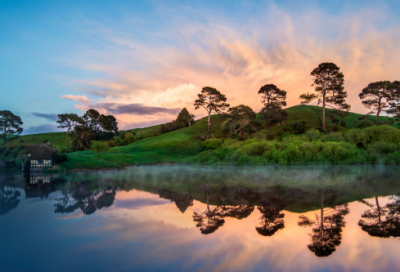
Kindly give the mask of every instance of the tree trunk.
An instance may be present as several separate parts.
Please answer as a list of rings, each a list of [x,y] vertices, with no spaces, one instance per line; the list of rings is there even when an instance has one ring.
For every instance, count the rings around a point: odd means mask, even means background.
[[[326,96],[325,91],[324,89],[323,96],[323,106],[322,121],[322,127],[324,131],[325,129],[325,98]]]
[[[210,137],[210,133],[211,119],[211,112],[209,112],[208,118],[207,133],[207,139],[211,138]]]
[[[67,148],[68,136],[70,129],[70,127],[69,127],[67,132],[66,139],[65,152],[66,154],[67,152]]]
[[[323,224],[324,216],[324,208],[323,204],[324,196],[324,190],[322,190],[321,195],[321,223],[320,225],[322,237],[323,237],[324,233],[323,234],[324,230],[324,226]]]
[[[377,195],[375,198],[375,199],[378,211],[378,221],[380,224],[381,220],[381,213],[379,204]]]
[[[191,119],[189,117],[189,128],[191,125]]]
[[[3,140],[5,144],[7,140],[6,137],[6,133],[4,131],[3,136]]]
[[[379,116],[381,109],[381,99],[380,97],[379,101],[377,113],[376,118],[376,124],[378,127],[379,123]]]

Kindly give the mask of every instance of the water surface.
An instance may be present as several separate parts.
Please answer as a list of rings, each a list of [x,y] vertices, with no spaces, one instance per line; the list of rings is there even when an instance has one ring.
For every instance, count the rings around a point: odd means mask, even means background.
[[[133,167],[125,170],[75,173],[71,174],[26,176],[11,174],[0,176],[0,229],[2,236],[0,247],[0,271],[143,271],[331,271],[397,271],[400,267],[398,255],[400,248],[400,184],[397,167],[369,166],[322,166],[250,167],[244,168],[164,165]]]

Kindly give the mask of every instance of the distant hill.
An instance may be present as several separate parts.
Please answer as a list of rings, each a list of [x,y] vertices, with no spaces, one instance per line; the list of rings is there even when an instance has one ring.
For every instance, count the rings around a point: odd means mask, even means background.
[[[85,151],[70,153],[72,157],[64,166],[68,168],[98,168],[99,164],[103,167],[115,167],[119,165],[128,165],[170,162],[184,162],[187,158],[195,155],[202,151],[202,144],[198,136],[206,133],[207,117],[205,117],[196,121],[194,125],[164,134],[160,135],[160,125],[146,128],[132,129],[142,139],[134,143],[126,146],[111,148],[109,152],[101,154],[98,156],[92,151]],[[52,146],[60,150],[64,149],[66,132],[59,132],[55,133],[47,133],[21,136],[6,143],[0,142],[0,159],[12,159],[18,156],[22,156],[26,149],[26,144],[37,144],[43,142],[50,142]],[[322,123],[322,108],[317,106],[298,105],[285,109],[289,114],[287,119],[284,124],[274,126],[266,128],[257,133],[266,135],[283,129],[286,125],[297,122],[304,122],[308,128],[321,127]],[[221,125],[228,117],[212,115],[212,135],[216,137],[221,136],[222,132]],[[361,114],[350,113],[347,117],[341,120],[346,121],[346,127],[339,127],[339,131],[344,131],[355,127]],[[380,121],[384,121],[390,118],[381,116]],[[376,119],[373,115],[368,118],[373,121]],[[327,119],[327,126],[332,123]],[[329,108],[326,113],[330,113]]]

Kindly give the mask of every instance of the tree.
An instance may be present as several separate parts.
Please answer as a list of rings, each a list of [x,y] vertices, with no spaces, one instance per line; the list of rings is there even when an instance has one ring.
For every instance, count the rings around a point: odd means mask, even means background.
[[[284,209],[284,205],[280,198],[276,198],[272,203],[267,203],[263,205],[258,207],[259,210],[262,215],[260,218],[260,226],[255,228],[260,235],[267,236],[271,236],[275,234],[279,230],[284,228],[284,214],[280,212]]]
[[[229,110],[228,111],[232,119],[233,120],[239,123],[239,129],[238,127],[240,138],[242,138],[242,131],[245,126],[251,121],[255,119],[256,119],[256,113],[248,106],[243,105],[239,105],[239,106],[229,108]]]
[[[219,114],[230,106],[230,105],[226,103],[226,96],[220,93],[217,89],[210,87],[203,87],[202,90],[194,104],[196,110],[202,107],[207,111],[208,117],[207,133],[206,138],[209,139],[210,137],[211,115],[214,112]]]
[[[68,128],[66,138],[65,152],[67,153],[67,145],[69,133],[72,128],[77,125],[84,125],[85,123],[83,119],[76,114],[69,114],[65,113],[67,114],[58,114],[58,118],[57,123],[59,124],[58,128]]]
[[[100,114],[97,110],[93,109],[89,109],[83,116],[82,118],[85,120],[86,124],[87,127],[96,132],[98,132],[100,129]]]
[[[372,110],[367,114],[376,114],[376,125],[380,124],[379,123],[379,116],[382,112],[393,112],[393,105],[391,111],[389,107],[394,101],[398,99],[399,94],[400,90],[400,85],[395,82],[384,81],[377,82],[371,83],[365,88],[362,91],[359,95],[360,99],[363,99],[362,104],[367,108]]]
[[[343,226],[345,228],[344,216],[349,213],[349,210],[347,204],[338,205],[331,208],[324,208],[324,190],[322,190],[321,195],[321,207],[320,218],[316,213],[316,220],[314,221],[303,215],[299,216],[299,220],[298,225],[303,227],[314,226],[312,229],[313,232],[311,236],[311,244],[308,245],[309,250],[313,252],[316,256],[321,257],[326,257],[332,254],[341,243]]]
[[[113,132],[116,134],[118,131],[118,122],[117,122],[115,117],[111,115],[106,115],[108,116],[102,115],[100,115],[99,120],[100,124],[102,129],[108,132]]]
[[[192,123],[194,123],[194,115],[189,113],[189,111],[185,108],[183,108],[180,113],[179,113],[177,118],[176,121],[178,124],[178,125],[183,127],[187,126],[191,126]]]
[[[345,98],[347,97],[347,93],[344,89],[344,75],[339,71],[340,69],[336,64],[332,63],[322,63],[310,73],[314,77],[312,86],[315,86],[315,91],[317,94],[313,93],[311,94],[307,93],[300,96],[301,104],[307,104],[314,100],[318,98],[318,104],[322,103],[322,127],[325,131],[326,126],[325,121],[325,111],[326,105],[330,106],[335,109],[335,113],[340,114],[339,110],[348,111],[350,110],[350,105],[345,103]]]
[[[22,133],[23,129],[24,128],[20,127],[23,123],[20,117],[15,115],[11,112],[7,110],[2,110],[4,111],[0,111],[0,132],[2,133],[3,137],[3,141],[6,142],[7,140],[7,135],[18,135]]]
[[[100,152],[105,152],[109,150],[109,146],[107,142],[99,141],[92,141],[91,149],[97,152],[98,152],[98,157]]]
[[[261,87],[258,93],[262,95],[262,99],[261,102],[265,105],[260,112],[264,120],[268,120],[269,123],[280,123],[284,121],[288,116],[287,112],[282,109],[283,106],[286,106],[286,96],[287,92],[278,88],[278,87],[273,84],[268,84]]]

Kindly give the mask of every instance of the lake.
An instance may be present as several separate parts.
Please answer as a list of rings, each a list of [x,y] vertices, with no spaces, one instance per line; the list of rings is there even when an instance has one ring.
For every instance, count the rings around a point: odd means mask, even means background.
[[[398,166],[312,166],[224,167],[164,165],[131,167],[123,170],[83,172],[45,175],[0,174],[0,271],[228,271],[397,271],[400,267],[400,183]]]

